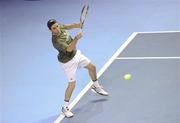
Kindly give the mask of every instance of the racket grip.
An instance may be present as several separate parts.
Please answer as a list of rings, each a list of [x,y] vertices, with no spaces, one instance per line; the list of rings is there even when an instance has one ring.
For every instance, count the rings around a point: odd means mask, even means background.
[[[82,38],[83,34],[82,28],[79,33],[75,36],[75,39],[80,40],[78,39]]]
[[[84,23],[82,21],[80,22],[81,24],[80,28],[82,29],[84,25]]]

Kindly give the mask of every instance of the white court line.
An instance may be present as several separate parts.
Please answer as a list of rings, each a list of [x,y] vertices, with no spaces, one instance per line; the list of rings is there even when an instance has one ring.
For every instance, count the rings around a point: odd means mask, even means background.
[[[147,60],[145,59],[149,60],[147,59],[154,60],[152,59],[156,60],[155,59],[159,60],[168,59],[180,59],[180,57],[118,57],[115,59],[120,60]]]
[[[107,62],[100,70],[97,74],[97,78],[99,78],[104,72],[111,64],[114,60],[116,60],[117,57],[128,45],[135,37],[137,34],[135,31],[127,40],[115,53]],[[91,80],[85,87],[72,102],[69,106],[70,111],[79,101],[87,92],[91,87],[93,83],[92,82]],[[55,123],[60,123],[63,119],[65,117],[62,113],[54,122]]]
[[[176,31],[156,31],[144,32],[136,32],[139,34],[145,34],[158,33],[177,33],[175,32],[179,33],[180,31],[180,30]]]

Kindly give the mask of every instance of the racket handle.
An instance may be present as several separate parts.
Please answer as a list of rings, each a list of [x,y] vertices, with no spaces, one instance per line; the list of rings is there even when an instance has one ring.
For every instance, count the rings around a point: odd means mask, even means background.
[[[83,28],[84,24],[83,22],[79,22],[81,23],[81,30]]]

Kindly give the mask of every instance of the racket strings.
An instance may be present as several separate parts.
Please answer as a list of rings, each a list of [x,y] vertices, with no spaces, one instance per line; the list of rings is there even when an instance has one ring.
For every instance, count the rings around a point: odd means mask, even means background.
[[[84,22],[86,17],[88,13],[89,7],[89,5],[84,5],[82,10],[81,13],[80,21],[82,24],[81,30],[83,28]]]
[[[84,21],[88,13],[89,6],[87,5],[85,5],[82,10],[81,19],[82,23]]]

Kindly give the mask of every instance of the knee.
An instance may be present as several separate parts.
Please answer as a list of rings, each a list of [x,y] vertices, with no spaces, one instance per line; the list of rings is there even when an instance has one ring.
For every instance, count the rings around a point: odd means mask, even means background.
[[[95,71],[96,69],[96,68],[95,64],[92,64],[91,62],[90,69],[91,71]]]
[[[69,88],[75,88],[76,84],[76,82],[74,80],[73,82],[69,82],[68,85]]]
[[[94,64],[92,64],[93,68],[93,70],[96,70],[96,65]]]

